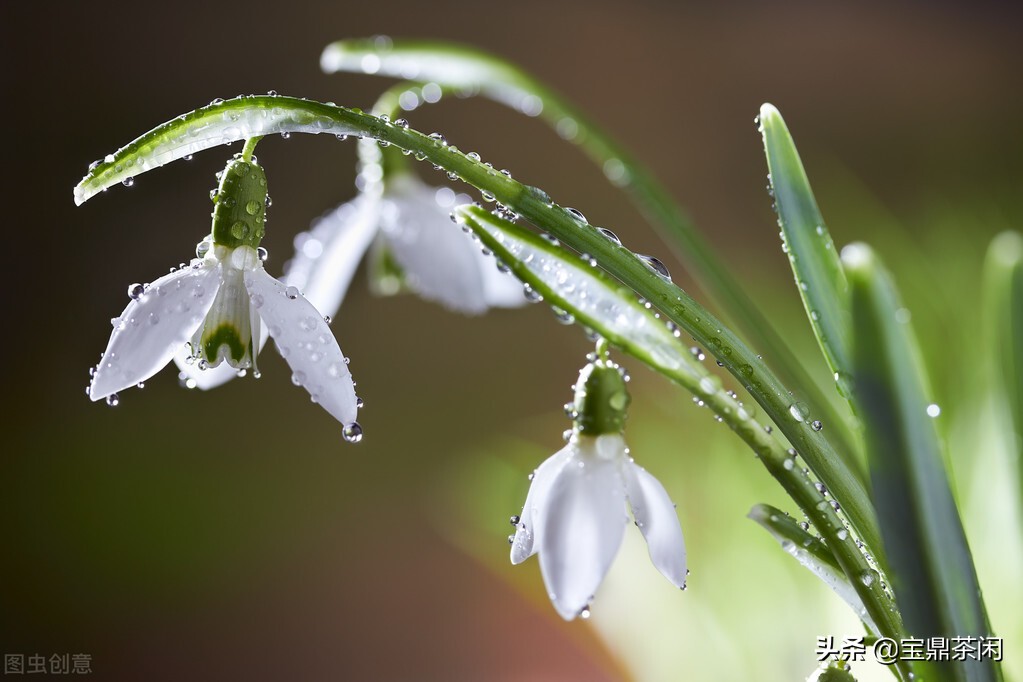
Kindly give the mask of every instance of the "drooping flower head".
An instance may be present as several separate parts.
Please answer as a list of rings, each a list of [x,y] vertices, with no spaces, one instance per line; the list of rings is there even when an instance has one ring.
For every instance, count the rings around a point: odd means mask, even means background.
[[[361,429],[356,421],[358,402],[346,360],[320,312],[304,298],[296,287],[285,285],[265,272],[263,265],[265,251],[258,246],[265,232],[267,186],[265,173],[253,158],[233,158],[220,176],[210,236],[199,243],[195,260],[148,285],[133,285],[129,290],[131,301],[119,317],[113,320],[114,330],[99,365],[94,369],[89,394],[93,400],[101,400],[148,379],[185,348],[187,360],[201,370],[226,365],[236,372],[255,371],[263,324],[292,370],[293,382],[306,388],[312,398],[345,426],[345,438],[354,441],[361,437]]]
[[[575,423],[567,445],[536,468],[521,515],[513,520],[517,529],[511,540],[511,563],[519,564],[533,554],[538,554],[542,576],[551,600],[559,614],[568,621],[584,613],[610,567],[620,545],[628,519],[626,503],[645,538],[654,565],[674,585],[684,590],[687,572],[684,540],[674,506],[661,483],[633,461],[622,434],[629,398],[621,368],[603,357],[588,363],[579,374],[572,411]]]

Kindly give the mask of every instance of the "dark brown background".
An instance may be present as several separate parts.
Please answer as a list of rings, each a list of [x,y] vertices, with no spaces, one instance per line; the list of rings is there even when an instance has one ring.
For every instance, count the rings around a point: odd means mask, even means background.
[[[852,181],[899,216],[911,233],[926,231],[920,207],[981,197],[993,212],[1019,217],[1023,160],[1020,15],[1007,4],[876,4],[605,2],[481,2],[252,2],[243,7],[194,2],[154,4],[116,1],[99,3],[3,3],[1,12],[5,245],[3,450],[0,481],[0,653],[91,651],[98,679],[383,679],[592,680],[622,675],[586,629],[553,621],[532,564],[526,577],[534,602],[442,538],[425,502],[439,472],[509,428],[529,438],[521,420],[548,413],[565,400],[584,341],[539,308],[468,321],[410,298],[372,300],[360,279],[333,325],[366,399],[364,443],[344,448],[338,428],[290,385],[284,363],[267,353],[262,381],[236,382],[212,395],[182,395],[170,370],[123,396],[118,409],[88,403],[83,387],[131,281],[148,281],[188,256],[207,228],[209,190],[227,152],[213,150],[151,173],[75,209],[70,192],[89,164],[155,125],[216,98],[269,90],[368,108],[385,83],[367,77],[320,74],[318,54],[330,40],[380,33],[470,42],[512,59],[569,97],[652,168],[754,290],[765,282],[788,283],[766,194],[761,146],[753,121],[761,102],[772,101],[787,116],[838,242],[873,234],[877,226],[855,224],[855,201],[836,189]],[[589,163],[542,125],[482,102],[441,104],[410,116],[413,127],[436,131],[619,233],[634,249],[663,255],[678,282],[690,283],[686,273]],[[295,136],[260,145],[275,201],[267,241],[274,273],[286,258],[294,232],[353,192],[354,147],[329,140]],[[524,490],[512,490],[505,506],[513,512]],[[987,234],[980,220],[961,229]]]

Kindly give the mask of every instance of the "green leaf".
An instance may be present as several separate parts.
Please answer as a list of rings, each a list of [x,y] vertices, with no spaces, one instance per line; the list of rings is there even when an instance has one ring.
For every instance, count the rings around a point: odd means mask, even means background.
[[[849,282],[853,329],[852,352],[854,395],[864,426],[873,493],[890,567],[889,575],[909,633],[919,637],[988,636],[990,632],[972,558],[946,474],[941,442],[928,411],[928,387],[915,338],[893,283],[869,247],[856,243],[843,249],[842,260]],[[935,678],[975,681],[1000,679],[1000,672],[990,660],[951,663],[934,669]]]
[[[675,328],[660,321],[645,302],[636,301],[635,294],[599,270],[591,256],[579,257],[528,230],[492,214],[478,205],[456,208],[455,219],[470,228],[503,265],[554,306],[571,315],[647,365],[687,388],[751,447],[765,467],[813,523],[827,543],[809,544],[814,551],[831,553],[831,560],[823,559],[820,564],[851,577],[847,582],[831,572],[832,585],[844,591],[843,597],[852,604],[858,598],[856,613],[884,636],[897,638],[904,634],[899,616],[888,598],[852,534],[816,484],[795,463],[794,457],[754,418],[751,409],[740,404],[675,338]],[[905,679],[909,672],[909,664],[901,661],[894,670]],[[617,245],[622,254],[634,255]],[[805,534],[798,536],[801,547]],[[843,488],[843,495],[852,488]]]
[[[750,510],[748,517],[763,527],[781,544],[782,548],[796,559],[803,566],[820,579],[848,604],[853,611],[868,627],[873,634],[878,634],[879,630],[865,607],[861,598],[827,545],[819,538],[811,534],[797,523],[792,517],[778,509],[766,504],[758,504]],[[858,578],[867,585],[880,580],[880,575],[876,570],[868,569]]]
[[[503,267],[507,267],[532,290],[530,297],[541,296],[551,304],[562,321],[574,321],[594,331],[613,344],[702,395],[723,392],[720,381],[710,373],[676,337],[675,327],[662,321],[628,289],[589,262],[589,257],[581,258],[542,238],[534,232],[498,217],[478,206],[464,205],[455,209],[456,220],[470,228],[493,253]]]
[[[985,264],[985,287],[986,311],[991,349],[992,381],[1005,400],[1011,422],[1010,440],[1014,443],[1020,477],[1020,497],[1023,498],[1023,236],[1014,232],[1005,232],[995,237],[989,248]]]
[[[837,252],[819,210],[797,150],[781,115],[772,104],[763,104],[759,118],[769,170],[769,177],[782,231],[783,245],[793,270],[798,290],[821,349],[843,396],[849,396],[849,339],[848,284]]]
[[[398,39],[379,37],[338,41],[326,47],[321,56],[321,68],[328,73],[343,71],[390,77],[431,84],[437,97],[444,91],[456,90],[459,95],[480,95],[545,121],[562,138],[582,149],[601,169],[610,183],[622,189],[673,249],[675,256],[688,265],[699,283],[771,363],[789,377],[811,403],[814,417],[830,425],[830,437],[843,452],[852,452],[855,448],[844,417],[811,377],[759,306],[746,294],[728,266],[724,264],[664,186],[647,169],[556,92],[515,65],[489,53],[468,46],[444,42]],[[383,99],[397,107],[398,94],[389,92]]]
[[[272,134],[298,132],[340,135],[356,135],[365,132],[366,119],[375,120],[356,109],[347,109],[295,98],[267,96],[240,97],[225,101],[218,100],[167,122],[142,135],[115,152],[94,163],[74,191],[75,205],[80,205],[104,189],[176,160],[216,146]]]

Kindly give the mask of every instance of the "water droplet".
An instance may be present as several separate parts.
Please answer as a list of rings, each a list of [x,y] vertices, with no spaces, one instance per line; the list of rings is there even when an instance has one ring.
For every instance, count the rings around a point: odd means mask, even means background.
[[[363,437],[363,431],[359,423],[354,421],[344,426],[342,434],[345,441],[351,443],[357,443],[361,441]]]
[[[106,404],[111,407],[115,407],[119,405],[119,397],[117,393],[112,393],[106,397]]]
[[[122,180],[122,184],[126,187],[132,187],[134,183],[134,177],[129,177]]]
[[[793,469],[795,465],[792,459],[786,458],[783,463],[784,468],[787,470],[791,470]]]
[[[815,431],[819,432],[823,429],[823,425],[821,421],[819,420],[814,420],[811,425],[811,428]]]
[[[591,618],[591,608],[587,605],[579,612],[579,617],[584,620]]]
[[[230,229],[231,235],[237,239],[243,239],[247,237],[249,233],[249,226],[245,223],[241,221],[235,221]]]
[[[520,516],[518,515],[512,515],[509,520],[509,521],[512,526],[516,526],[519,524],[520,520]]]
[[[596,228],[603,236],[617,245],[621,245],[622,243],[619,237],[612,231],[608,229],[601,227]]]
[[[860,579],[863,585],[870,587],[875,581],[875,575],[873,571],[868,569],[863,571],[860,575]]]
[[[140,283],[133,283],[128,287],[127,292],[129,297],[133,300],[137,300],[141,298],[145,292],[145,286]]]
[[[292,286],[288,286],[285,291],[287,298],[294,300],[298,298],[301,294],[297,287]]]
[[[836,534],[837,538],[842,541],[846,540],[848,536],[848,531],[844,528],[838,530]]]
[[[926,412],[929,417],[934,418],[938,417],[941,413],[941,409],[939,405],[932,403],[926,407]]]
[[[575,318],[573,314],[558,307],[552,307],[552,311],[557,321],[562,324],[566,325],[570,325],[575,322]]]
[[[268,258],[268,250],[264,247],[261,246],[257,248],[257,255],[258,259],[262,262],[266,262]]]
[[[789,412],[791,417],[796,421],[805,422],[809,416],[809,407],[804,402],[797,402],[789,405]]]
[[[659,276],[666,281],[671,281],[671,277],[669,272],[665,265],[658,258],[649,255],[637,254],[637,257],[641,260]]]
[[[578,222],[589,223],[583,213],[576,209],[570,207],[566,207],[565,210],[573,216]]]
[[[279,134],[281,138],[286,140],[290,138],[291,134],[291,133],[287,131],[283,131]]]
[[[256,215],[260,210],[260,203],[254,200],[249,200],[251,201],[247,202],[245,207],[246,211],[249,215]]]
[[[543,300],[543,296],[527,283],[528,284],[523,284],[523,290],[526,300],[532,303],[536,303]]]

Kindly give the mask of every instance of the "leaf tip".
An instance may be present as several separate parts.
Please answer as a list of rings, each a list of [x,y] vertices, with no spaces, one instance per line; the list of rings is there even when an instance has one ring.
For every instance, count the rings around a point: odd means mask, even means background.
[[[347,44],[344,40],[333,42],[327,45],[323,50],[320,57],[320,69],[325,73],[334,73],[341,70],[342,57]]]
[[[774,105],[770,103],[765,103],[761,105],[760,112],[760,118],[761,122],[775,118],[780,119],[781,117],[780,113]]]
[[[871,267],[875,260],[872,249],[866,244],[861,242],[854,242],[843,247],[840,255],[843,267],[847,275],[856,272],[863,271]]]

